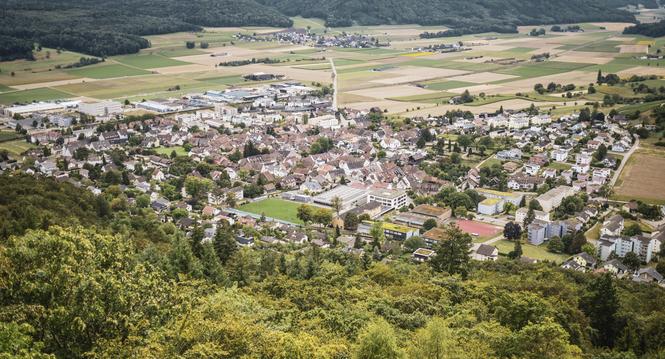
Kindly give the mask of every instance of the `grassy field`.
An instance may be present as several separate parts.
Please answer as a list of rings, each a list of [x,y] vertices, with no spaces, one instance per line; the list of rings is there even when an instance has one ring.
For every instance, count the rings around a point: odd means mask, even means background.
[[[24,140],[16,140],[12,141],[0,142],[0,150],[7,150],[11,154],[15,155],[19,155],[28,150],[35,147],[34,145],[28,143]]]
[[[74,97],[68,93],[49,88],[39,88],[37,89],[9,92],[0,94],[0,104],[8,105],[15,103],[26,103],[36,101],[41,101],[63,99]]]
[[[624,168],[614,189],[614,194],[613,199],[626,201],[634,199],[654,204],[665,204],[665,171],[665,152],[661,151],[651,151],[637,150],[631,157]]]
[[[297,208],[303,204],[295,202],[274,198],[270,198],[259,201],[247,203],[237,209],[247,212],[278,219],[298,224],[304,224],[297,216]]]
[[[118,64],[103,64],[105,65],[91,66],[70,70],[67,71],[67,72],[78,77],[84,77],[98,79],[104,79],[118,77],[143,75],[150,74],[150,72],[145,70],[139,69]]]
[[[181,146],[175,146],[173,147],[162,147],[154,148],[154,151],[158,154],[163,155],[170,156],[173,151],[175,151],[177,156],[187,156],[188,152]]]
[[[443,91],[458,88],[473,86],[476,84],[472,83],[461,81],[450,80],[450,81],[435,82],[429,83],[422,83],[427,89]]]
[[[18,138],[19,138],[19,136],[16,132],[10,131],[0,131],[0,142],[4,142],[14,140]]]
[[[585,238],[588,240],[596,241],[600,238],[600,234],[601,224],[597,223],[585,232]]]
[[[526,243],[522,244],[523,255],[530,258],[535,259],[542,261],[545,260],[552,261],[559,264],[564,262],[569,256],[564,254],[559,254],[553,253],[548,251],[545,245],[536,246]],[[501,240],[491,244],[498,248],[500,254],[506,255],[510,252],[514,250],[514,242],[506,240]]]
[[[175,60],[167,57],[154,54],[149,54],[145,55],[139,54],[137,55],[129,55],[114,57],[113,60],[123,64],[142,69],[146,69],[168,67],[173,66],[185,65],[189,64],[186,62]]]

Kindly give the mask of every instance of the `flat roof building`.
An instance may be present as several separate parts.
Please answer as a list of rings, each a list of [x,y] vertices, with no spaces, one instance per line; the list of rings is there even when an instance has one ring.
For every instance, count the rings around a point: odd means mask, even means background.
[[[342,201],[341,210],[342,212],[367,203],[368,191],[364,189],[359,189],[344,185],[340,185],[330,190],[313,197],[313,202],[317,204],[328,206],[332,207],[333,198],[338,198]]]
[[[107,117],[122,113],[123,112],[121,104],[117,102],[111,101],[102,101],[98,102],[82,103],[79,106],[79,112],[90,116],[99,117]]]
[[[403,207],[407,205],[408,197],[405,191],[399,190],[376,190],[369,193],[369,198],[367,199],[371,202],[377,202],[385,206],[390,207],[394,209],[398,209]]]
[[[558,186],[535,198],[541,206],[545,212],[549,212],[560,205],[563,199],[563,198],[571,196],[575,194],[575,189],[570,186]]]

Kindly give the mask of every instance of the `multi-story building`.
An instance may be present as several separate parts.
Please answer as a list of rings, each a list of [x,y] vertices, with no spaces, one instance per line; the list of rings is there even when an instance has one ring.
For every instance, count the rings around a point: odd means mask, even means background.
[[[574,188],[569,186],[558,186],[539,196],[535,198],[541,206],[545,212],[549,212],[561,204],[563,198],[571,196],[575,194]]]
[[[377,202],[385,206],[390,207],[393,209],[398,209],[406,206],[408,201],[408,197],[405,191],[397,190],[376,190],[369,193],[368,201],[373,202]]]

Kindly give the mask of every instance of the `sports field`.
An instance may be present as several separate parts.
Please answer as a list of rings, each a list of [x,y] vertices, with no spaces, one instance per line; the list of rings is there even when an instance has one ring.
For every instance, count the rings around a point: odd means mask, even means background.
[[[472,235],[474,242],[482,242],[489,239],[495,237],[501,233],[502,229],[499,227],[484,223],[476,221],[471,220],[457,219],[455,222],[458,227],[464,232]]]
[[[304,224],[297,216],[297,209],[302,203],[293,202],[276,198],[268,198],[263,200],[248,203],[238,207],[239,210],[255,214],[282,220],[298,224]]]
[[[23,140],[16,140],[12,141],[0,142],[0,150],[7,150],[11,154],[15,155],[19,155],[28,150],[35,147],[34,145],[30,144]]]

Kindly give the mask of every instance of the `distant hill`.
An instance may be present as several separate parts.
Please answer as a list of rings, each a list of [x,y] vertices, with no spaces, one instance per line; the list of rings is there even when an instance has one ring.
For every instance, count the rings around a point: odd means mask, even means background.
[[[397,0],[257,0],[273,7],[290,16],[299,15],[306,17],[317,17],[326,19],[328,26],[348,26],[354,23],[362,25],[371,25],[392,23],[399,24],[412,23],[424,25],[446,25],[457,28],[464,27],[523,25],[596,21],[609,21],[634,22],[634,17],[628,12],[617,8],[628,5],[635,5],[638,1],[625,0],[483,0],[411,0],[407,1]],[[655,0],[639,1],[649,7],[657,7]]]
[[[659,21],[661,22],[639,24],[626,28],[623,33],[626,34],[642,35],[652,37],[658,37],[665,36],[665,21]]]
[[[139,36],[174,32],[200,30],[201,26],[265,26],[286,27],[292,25],[292,21],[286,16],[274,9],[249,0],[122,0],[115,1],[99,0],[8,0],[0,8],[0,35],[4,39],[0,44],[0,60],[5,60],[31,56],[29,49],[34,41],[46,47],[59,48],[100,56],[108,56],[120,54],[133,53],[150,46],[149,42]]]
[[[394,24],[446,25],[464,33],[493,31],[514,32],[515,26],[526,25],[596,21],[635,22],[634,16],[618,7],[640,3],[648,7],[657,7],[656,0],[387,0],[122,0],[115,1],[96,0],[5,0],[0,8],[0,61],[18,58],[31,58],[34,44],[80,52],[98,56],[107,56],[137,52],[151,44],[140,36],[181,31],[197,31],[203,26],[263,26],[288,27],[294,23],[287,16],[315,17],[325,19],[327,26]]]

